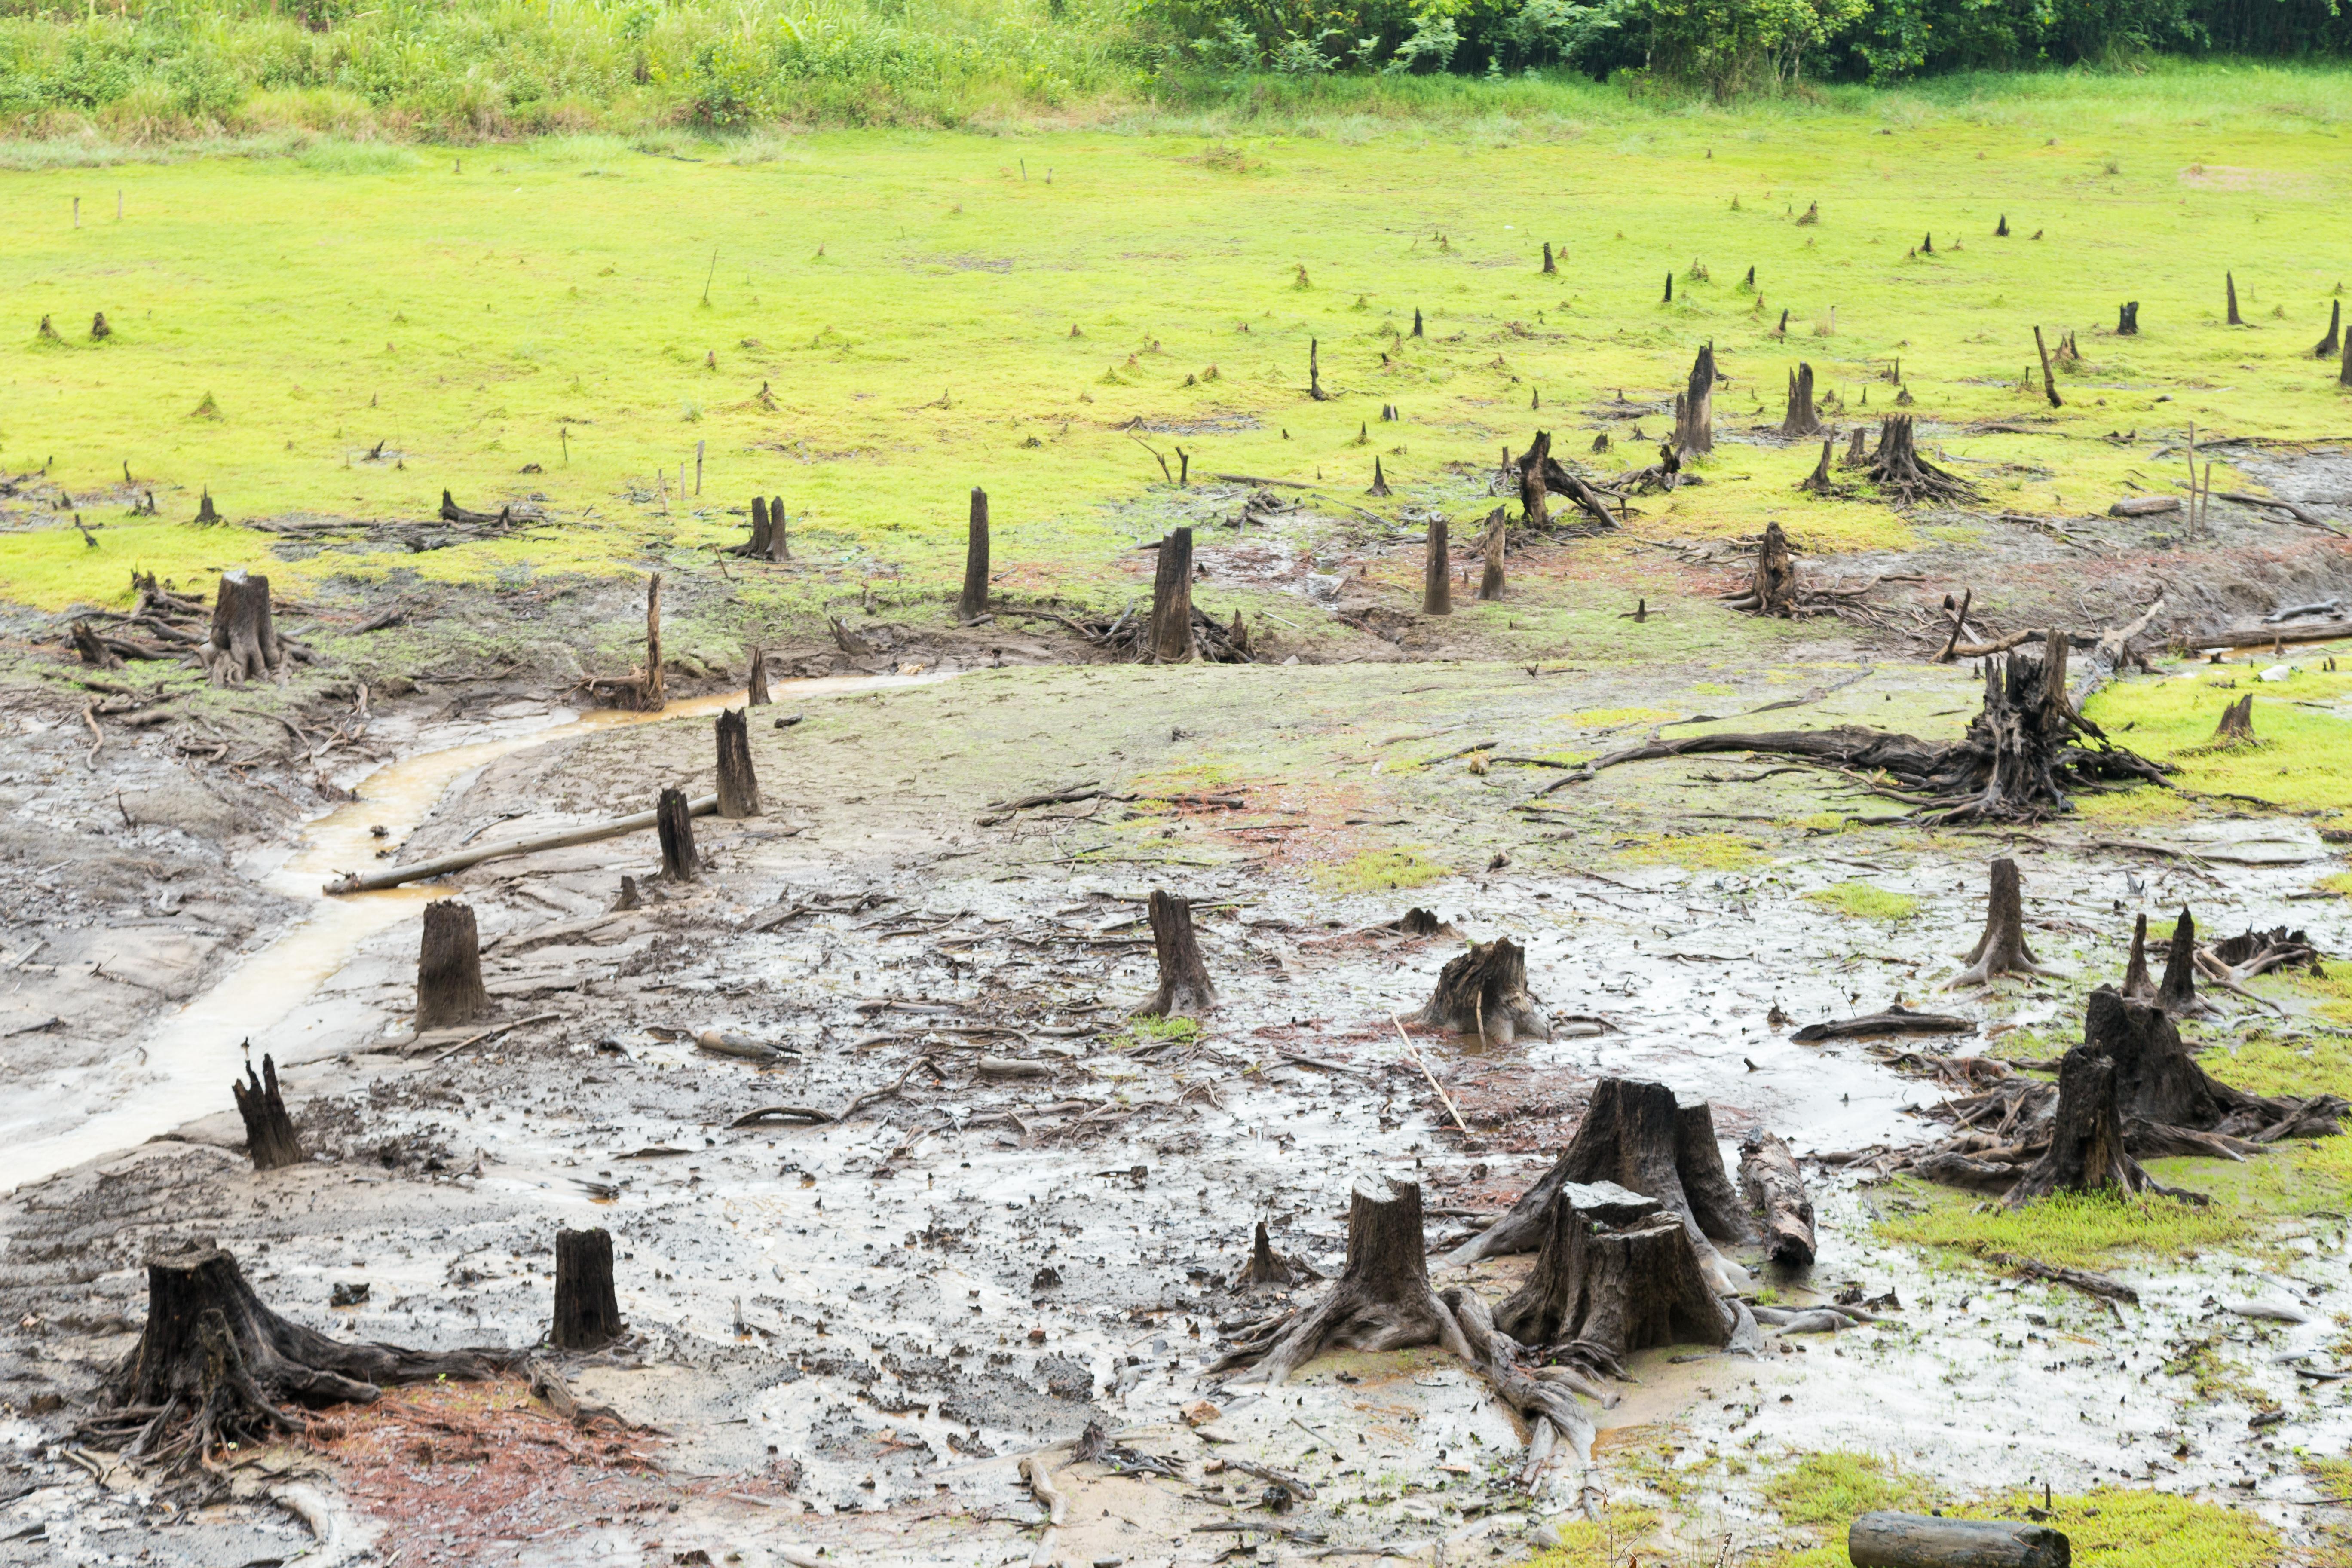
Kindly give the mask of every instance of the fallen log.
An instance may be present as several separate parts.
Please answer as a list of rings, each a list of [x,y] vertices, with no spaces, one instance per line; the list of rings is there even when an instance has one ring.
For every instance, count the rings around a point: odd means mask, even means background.
[[[1882,1012],[1843,1020],[1828,1021],[1804,1026],[1791,1034],[1790,1040],[1804,1043],[1894,1034],[1950,1034],[1972,1032],[1976,1025],[1969,1018],[1914,1011],[1896,1004]]]
[[[2352,637],[2352,619],[2307,623],[2301,626],[2285,625],[2264,627],[2236,628],[2209,635],[2189,637],[2184,639],[2190,648],[2229,648],[2270,647],[2275,644],[2321,642]]]
[[[1972,1521],[1876,1510],[1861,1516],[1850,1525],[1846,1553],[1854,1568],[2068,1568],[2072,1555],[2069,1539],[2063,1532],[2036,1524],[2001,1521]]]
[[[488,860],[543,852],[655,828],[658,812],[650,810],[624,817],[488,844],[417,863],[367,873],[350,872],[323,886],[322,892],[332,895],[379,890],[446,875]],[[718,809],[717,795],[692,797],[686,804],[689,816],[708,816]]]
[[[1767,1247],[1772,1261],[1791,1268],[1810,1267],[1815,1257],[1814,1215],[1795,1160],[1784,1141],[1771,1133],[1756,1133],[1742,1142],[1739,1182],[1749,1202],[1762,1218]]]

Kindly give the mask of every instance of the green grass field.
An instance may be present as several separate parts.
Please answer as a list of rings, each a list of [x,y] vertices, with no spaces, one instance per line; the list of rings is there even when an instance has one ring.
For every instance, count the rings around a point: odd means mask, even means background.
[[[649,538],[688,546],[739,536],[751,494],[782,494],[811,551],[902,568],[910,586],[945,585],[956,565],[968,487],[990,489],[1010,588],[1084,586],[1131,540],[1108,509],[1162,482],[1136,434],[1205,472],[1327,481],[1334,498],[1358,499],[1378,458],[1401,496],[1465,497],[1499,449],[1542,426],[1581,458],[1607,398],[1664,398],[1710,339],[1731,382],[1716,394],[1719,433],[1778,420],[1784,377],[1802,358],[1856,416],[1893,410],[1893,361],[1938,447],[2001,508],[2075,514],[2175,477],[2147,470],[2148,438],[2184,428],[2317,437],[2345,431],[2344,394],[2310,352],[2348,265],[2335,241],[2347,98],[2333,77],[2171,70],[2137,98],[2114,79],[2025,79],[2006,94],[1833,100],[1828,107],[1413,125],[1340,114],[1277,135],[838,132],[730,144],[590,137],[456,149],[322,142],[297,155],[25,169],[3,174],[12,222],[0,236],[0,467],[48,469],[100,532],[96,550],[65,524],[0,535],[0,595],[46,606],[120,599],[133,561],[172,572],[227,563],[259,542],[181,525],[207,487],[227,517],[425,517],[446,487],[469,506],[537,492],[566,521],[554,533],[398,558],[429,575],[486,580],[515,567],[596,569],[640,557]],[[1811,551],[1900,544],[1912,531],[1885,505],[1795,494],[1812,453],[1727,443],[1703,468],[1708,485],[1648,502],[1635,532],[1748,533],[1774,517]],[[2054,417],[2026,382],[2035,327],[2080,334]],[[123,466],[162,505],[154,522],[124,516]],[[1621,420],[1602,468],[1651,460]],[[2223,271],[2233,270],[2249,327],[2221,325]],[[2141,336],[2106,336],[2125,299],[2140,300]],[[1308,342],[1318,340],[1328,402],[1307,398]],[[679,505],[676,482],[701,447],[702,493]],[[333,571],[383,571],[392,559],[334,555]],[[275,568],[294,583],[330,570],[317,561]],[[1998,419],[2029,434],[1969,434]]]

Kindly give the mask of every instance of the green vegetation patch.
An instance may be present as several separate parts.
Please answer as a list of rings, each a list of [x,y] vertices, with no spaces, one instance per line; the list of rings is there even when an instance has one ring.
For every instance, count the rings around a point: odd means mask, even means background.
[[[1919,900],[1911,895],[1892,892],[1863,881],[1853,880],[1806,891],[1802,898],[1853,918],[1898,923],[1912,918],[1918,912]]]
[[[1344,860],[1315,866],[1312,875],[1315,884],[1326,891],[1342,894],[1420,887],[1449,874],[1447,868],[1426,858],[1421,851],[1409,848],[1364,850]]]
[[[2092,698],[2085,711],[2120,743],[2179,768],[2173,781],[2185,792],[2243,795],[2297,810],[2339,810],[2352,806],[2352,671],[2321,669],[2319,651],[2297,650],[2279,661],[2259,653],[2251,663],[2189,667],[2186,672],[2112,684]],[[2251,693],[2255,742],[2250,745],[2215,745],[2213,734],[2224,707]],[[2259,671],[2284,665],[2291,672],[2280,681],[2264,680]],[[2152,814],[2160,809],[2152,804],[2137,808]]]
[[[1618,842],[1613,850],[1614,858],[1627,865],[1675,865],[1693,870],[1747,870],[1763,863],[1768,858],[1766,846],[1733,835],[1714,832],[1689,834],[1661,833],[1640,836]]]

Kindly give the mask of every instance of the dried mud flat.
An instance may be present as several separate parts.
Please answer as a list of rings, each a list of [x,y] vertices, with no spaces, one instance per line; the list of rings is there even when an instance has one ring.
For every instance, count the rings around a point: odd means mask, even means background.
[[[658,786],[709,790],[719,676],[662,718],[577,721],[524,679],[382,707],[362,742],[232,771],[110,741],[101,795],[83,733],[21,701],[7,875],[44,923],[9,927],[1,1374],[0,1561],[154,1561],[1071,1563],[1520,1558],[1585,1512],[1581,1474],[1517,1486],[1525,1429],[1468,1366],[1437,1350],[1326,1356],[1277,1389],[1203,1372],[1230,1334],[1325,1287],[1235,1286],[1259,1220],[1279,1251],[1337,1275],[1351,1187],[1384,1177],[1421,1184],[1433,1259],[1542,1174],[1603,1076],[1654,1079],[1712,1105],[1726,1148],[1762,1130],[1810,1154],[1918,1141],[1945,1093],[1860,1041],[1797,1044],[1793,1026],[1933,997],[1979,924],[1986,858],[2017,858],[2042,962],[2077,978],[2120,975],[2131,914],[2193,904],[2210,930],[2294,923],[2343,952],[2339,906],[2306,894],[2341,859],[2300,819],[2254,816],[2177,828],[2169,855],[2120,856],[2084,825],[1925,836],[1850,781],[1700,756],[1618,770],[1539,797],[1560,770],[1507,761],[1604,751],[1700,710],[1957,733],[1981,689],[1969,668],[1926,664],[1885,629],[1809,622],[1764,658],[1445,664],[1396,645],[1353,664],[1159,668],[921,653],[815,662],[749,717],[764,815],[695,823],[704,876],[615,911],[622,874],[653,890],[649,834],[487,863],[425,889],[321,900],[327,873],[640,808]],[[1801,1275],[1734,1254],[1781,1303],[1893,1296],[1901,1306],[1832,1336],[1765,1331],[1762,1353],[1649,1350],[1597,1422],[1601,1510],[1645,1504],[1643,1560],[1759,1561],[1804,1543],[1761,1494],[1774,1464],[1826,1447],[1884,1454],[1939,1497],[2126,1483],[2243,1502],[2310,1553],[2340,1519],[2295,1461],[2345,1450],[2352,1415],[2326,1380],[2344,1286],[2342,1216],[2309,1216],[2276,1248],[2127,1270],[2140,1300],[2126,1309],[1880,1238],[1874,1226],[1910,1201],[1870,1175],[1809,1163],[1822,1254]],[[575,1427],[516,1379],[404,1389],[236,1464],[226,1495],[204,1501],[75,1437],[100,1374],[136,1342],[151,1253],[199,1235],[232,1251],[271,1308],[326,1333],[427,1347],[532,1343],[547,1330],[555,1232],[594,1226],[613,1234],[625,1344],[560,1363],[572,1389],[622,1418]],[[1402,1026],[1465,938],[1517,942],[1557,1037],[1484,1049]],[[477,911],[492,1017],[421,1039],[412,1032],[419,909],[439,896]],[[1130,1021],[1154,974],[1142,904],[1155,888],[1191,898],[1221,1004],[1192,1031]],[[256,1174],[224,1088],[246,1041],[280,1068],[309,1162]],[[1990,1049],[1998,1030],[2075,1028],[2063,981],[1934,1002],[1978,1025],[1950,1050]],[[1873,927],[1804,897],[1857,878],[1919,901],[1916,919]],[[1436,1273],[1492,1300],[1528,1270],[1523,1256]],[[1067,1518],[1045,1542],[1022,1459],[1045,1459]],[[1329,574],[1339,606],[1377,595],[1376,550]],[[2137,602],[2106,573],[2053,573],[2071,594]],[[698,1048],[709,1030],[776,1047],[760,1061]],[[1390,928],[1410,904],[1434,909],[1451,930],[1418,938]],[[2260,600],[2338,566],[2315,544]],[[2248,1296],[2294,1304],[2299,1323],[2230,1314]],[[1659,838],[1696,835],[1733,853],[1656,855]],[[2239,1370],[2221,1386],[2196,1367],[2218,1343]],[[1092,1425],[1110,1453],[1069,1457]]]

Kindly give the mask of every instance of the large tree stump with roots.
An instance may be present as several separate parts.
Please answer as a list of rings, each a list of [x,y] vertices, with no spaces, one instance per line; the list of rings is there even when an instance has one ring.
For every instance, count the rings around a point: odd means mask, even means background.
[[[2012,1208],[2059,1192],[2085,1193],[2114,1187],[2126,1193],[2149,1192],[2188,1197],[2156,1182],[2128,1152],[2117,1099],[2117,1076],[2115,1063],[2088,1042],[2071,1048],[2061,1060],[2057,1098],[2048,1150],[2021,1173],[2003,1202]]]
[[[1477,596],[1481,602],[1494,602],[1503,599],[1506,585],[1505,557],[1507,543],[1507,524],[1498,507],[1496,513],[1489,521],[1483,544],[1483,571]]]
[[[1785,1142],[1776,1135],[1759,1132],[1742,1141],[1739,1172],[1741,1189],[1762,1219],[1766,1247],[1773,1262],[1790,1268],[1810,1267],[1816,1254],[1814,1213],[1795,1158]]]
[[[762,806],[748,742],[748,708],[744,710],[722,710],[716,721],[717,815],[729,819],[740,819],[761,816]]]
[[[304,1157],[294,1124],[283,1100],[272,1057],[266,1052],[261,1075],[257,1078],[248,1060],[245,1082],[232,1081],[233,1095],[246,1129],[248,1152],[255,1171],[266,1171],[299,1163]]]
[[[215,686],[235,686],[254,679],[275,679],[282,673],[294,647],[277,634],[272,616],[268,577],[236,568],[221,575],[208,636],[196,650]]]
[[[1192,1016],[1213,1008],[1217,1000],[1192,926],[1190,900],[1156,889],[1150,896],[1146,909],[1158,960],[1159,978],[1155,993],[1134,1010],[1134,1016]]]
[[[1518,1290],[1500,1303],[1494,1312],[1496,1324],[1520,1342],[1535,1347],[1587,1346],[1602,1353],[1583,1358],[1598,1370],[1620,1375],[1628,1355],[1638,1350],[1682,1342],[1721,1346],[1728,1342],[1734,1319],[1719,1303],[1687,1232],[1675,1215],[1663,1213],[1620,1228],[1597,1228],[1561,1194],[1557,1194],[1543,1215],[1543,1242],[1536,1264]]]
[[[1780,432],[1785,437],[1792,439],[1818,437],[1825,433],[1815,403],[1815,376],[1809,363],[1801,363],[1789,376],[1786,406]]]
[[[1427,526],[1424,568],[1423,614],[1433,616],[1451,615],[1451,579],[1447,521],[1442,514],[1433,516]]]
[[[1719,1256],[1713,1243],[1739,1244],[1753,1239],[1753,1231],[1726,1169],[1706,1101],[1683,1108],[1671,1089],[1660,1084],[1605,1077],[1595,1085],[1586,1113],[1559,1160],[1498,1221],[1446,1258],[1450,1264],[1465,1265],[1486,1257],[1535,1250],[1543,1242],[1548,1207],[1564,1186],[1608,1182],[1655,1200],[1679,1218],[1715,1289],[1726,1294],[1744,1279],[1744,1271]]]
[[[583,1230],[560,1229],[555,1239],[556,1263],[553,1304],[549,1340],[557,1348],[569,1351],[594,1351],[617,1339],[624,1331],[615,1293],[613,1244],[608,1231],[601,1227]]]
[[[667,881],[691,881],[698,879],[702,865],[694,843],[689,804],[681,789],[673,786],[664,788],[657,798],[656,824],[662,860],[661,879]]]
[[[1979,941],[1961,960],[1967,967],[1945,984],[1947,988],[1984,984],[2003,974],[2017,973],[2045,976],[2053,973],[2039,964],[2025,942],[2021,906],[2021,881],[2015,860],[2003,857],[1991,862],[1986,921]]]
[[[1907,505],[1931,500],[1959,501],[1981,499],[1972,484],[1930,463],[1917,454],[1912,416],[1893,416],[1883,422],[1878,446],[1866,465],[1866,476],[1885,492]]]
[[[214,1455],[225,1446],[303,1431],[305,1423],[279,1407],[287,1403],[313,1407],[374,1401],[383,1385],[488,1377],[520,1360],[520,1352],[488,1347],[436,1354],[386,1344],[339,1342],[281,1318],[260,1302],[229,1253],[209,1245],[196,1244],[148,1260],[149,1314],[138,1343],[105,1381],[105,1394],[115,1408],[85,1428],[128,1443],[126,1457],[183,1468],[219,1469]]]
[[[2227,1111],[2248,1098],[2212,1080],[2188,1052],[2176,1026],[2162,1009],[2129,1000],[2110,987],[2101,986],[2087,999],[2083,1046],[2115,1064],[2116,1108],[2125,1119],[2206,1130],[2218,1126]]]
[[[2169,942],[2165,970],[2156,995],[2157,1005],[2166,1013],[2175,1017],[2202,1015],[2210,1011],[2210,1006],[2196,994],[2196,931],[2192,913],[2183,905]]]
[[[1193,563],[1193,536],[1192,529],[1184,526],[1164,535],[1158,554],[1149,631],[1149,647],[1153,663],[1184,662],[1193,657],[1192,587]]]
[[[1453,1318],[1430,1286],[1425,1252],[1421,1190],[1416,1183],[1392,1183],[1386,1196],[1357,1191],[1351,1194],[1346,1266],[1328,1293],[1316,1305],[1292,1316],[1261,1342],[1237,1347],[1220,1365],[1256,1362],[1255,1376],[1279,1386],[1297,1369],[1328,1350],[1350,1349],[1377,1352],[1434,1343],[1471,1360],[1469,1351]]]
[[[1527,988],[1524,950],[1506,937],[1487,943],[1474,943],[1444,965],[1430,1000],[1414,1017],[1415,1022],[1479,1037],[1487,1046],[1507,1046],[1519,1037],[1548,1040],[1552,1037],[1549,1019]]]
[[[469,905],[451,899],[429,902],[424,910],[418,963],[415,1027],[419,1032],[468,1023],[487,1015],[491,1005],[482,979],[477,918]]]
[[[957,607],[958,621],[969,625],[987,613],[990,563],[990,527],[988,498],[982,489],[975,487],[971,490],[967,552],[963,583]]]
[[[1712,342],[1702,347],[1695,359],[1685,394],[1678,399],[1672,447],[1679,456],[1710,453],[1713,444],[1712,419],[1712,388],[1717,379]]]
[[[1727,598],[1728,608],[1756,614],[1790,617],[1795,614],[1798,584],[1794,557],[1779,521],[1768,521],[1759,546],[1751,583],[1746,593]]]

